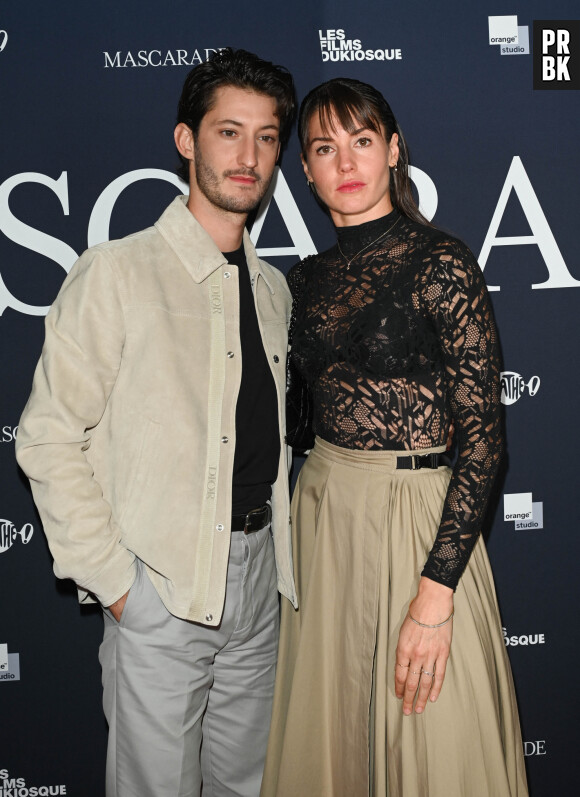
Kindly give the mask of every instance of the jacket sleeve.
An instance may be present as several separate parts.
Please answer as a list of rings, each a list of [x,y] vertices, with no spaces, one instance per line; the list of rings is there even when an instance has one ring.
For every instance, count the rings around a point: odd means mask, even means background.
[[[31,394],[20,421],[16,445],[18,462],[30,480],[33,494],[54,560],[55,574],[60,578],[72,578],[79,588],[94,596],[107,607],[127,592],[134,580],[135,556],[120,544],[120,534],[85,453],[91,445],[92,431],[99,423],[114,385],[120,365],[124,342],[125,328],[118,285],[106,252],[100,248],[86,251],[72,269],[46,319],[46,336],[41,356],[35,372]]]

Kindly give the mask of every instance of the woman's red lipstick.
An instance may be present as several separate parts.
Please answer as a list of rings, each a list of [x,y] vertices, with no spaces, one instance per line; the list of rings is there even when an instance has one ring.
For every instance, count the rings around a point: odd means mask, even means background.
[[[341,192],[350,193],[348,192],[353,192],[367,185],[361,181],[350,181],[340,185],[337,190]]]

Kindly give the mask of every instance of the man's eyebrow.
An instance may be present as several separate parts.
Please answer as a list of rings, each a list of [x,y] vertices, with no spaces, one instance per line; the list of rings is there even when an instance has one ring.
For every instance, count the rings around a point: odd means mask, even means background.
[[[231,119],[223,119],[219,120],[216,120],[215,125],[222,125],[226,124],[237,127],[244,127],[243,123],[239,121]],[[277,131],[279,130],[279,126],[273,123],[268,124],[264,125],[259,129],[263,130],[270,129]]]

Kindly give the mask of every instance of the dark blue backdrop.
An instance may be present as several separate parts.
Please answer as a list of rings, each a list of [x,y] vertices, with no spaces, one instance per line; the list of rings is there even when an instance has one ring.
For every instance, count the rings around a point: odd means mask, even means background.
[[[531,791],[534,797],[576,795],[574,764],[577,745],[575,670],[580,651],[576,630],[578,537],[576,505],[578,432],[573,411],[580,386],[576,362],[580,269],[574,237],[577,233],[579,104],[576,90],[533,90],[533,20],[573,19],[578,3],[564,0],[480,3],[373,0],[358,5],[342,0],[326,3],[290,0],[280,9],[259,2],[198,4],[183,0],[77,4],[33,0],[5,7],[0,15],[0,129],[0,353],[2,372],[0,424],[0,787],[57,787],[60,794],[100,797],[103,793],[105,726],[101,713],[97,647],[102,633],[99,612],[78,607],[72,585],[54,580],[47,548],[27,485],[15,465],[13,440],[43,339],[43,316],[76,256],[90,243],[127,234],[153,223],[177,191],[172,133],[177,99],[187,70],[220,46],[244,47],[292,69],[300,96],[318,82],[340,74],[360,78],[379,87],[391,103],[409,141],[421,201],[439,225],[462,237],[479,257],[493,299],[504,352],[507,458],[487,529],[508,647],[519,697]],[[294,140],[285,154],[272,203],[253,226],[260,252],[285,271],[302,255],[331,244],[331,226],[308,194]],[[489,15],[518,20],[492,19],[492,25],[517,26],[518,47],[490,43]],[[334,61],[341,37],[351,47],[345,60]],[[356,61],[357,39],[365,58]]]

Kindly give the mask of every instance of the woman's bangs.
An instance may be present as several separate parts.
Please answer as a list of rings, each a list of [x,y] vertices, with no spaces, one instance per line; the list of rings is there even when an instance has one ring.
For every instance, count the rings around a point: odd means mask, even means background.
[[[337,132],[336,125],[343,128],[347,133],[352,134],[361,129],[368,129],[377,133],[381,132],[380,122],[372,106],[361,97],[338,97],[328,96],[320,104],[318,109],[319,121],[324,135]]]

